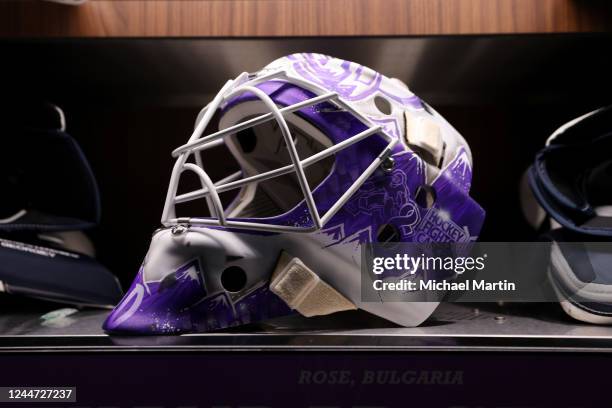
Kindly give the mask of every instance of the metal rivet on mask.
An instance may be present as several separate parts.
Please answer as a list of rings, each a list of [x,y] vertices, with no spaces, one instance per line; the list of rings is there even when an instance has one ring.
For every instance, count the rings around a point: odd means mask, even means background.
[[[395,160],[391,157],[387,157],[382,161],[381,166],[382,170],[388,173],[392,171],[394,168],[395,164]]]
[[[179,235],[184,233],[187,232],[188,228],[187,226],[180,224],[172,227],[171,232],[174,235]]]

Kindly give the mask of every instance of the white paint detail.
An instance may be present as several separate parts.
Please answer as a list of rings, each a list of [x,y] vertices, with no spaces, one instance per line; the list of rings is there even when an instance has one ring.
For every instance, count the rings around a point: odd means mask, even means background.
[[[116,310],[117,318],[111,323],[116,326],[119,326],[133,316],[140,306],[144,297],[144,287],[138,283],[134,288],[122,302],[120,308]],[[124,312],[122,310],[123,306],[129,304],[130,304],[129,308]],[[132,301],[133,297],[135,299]]]

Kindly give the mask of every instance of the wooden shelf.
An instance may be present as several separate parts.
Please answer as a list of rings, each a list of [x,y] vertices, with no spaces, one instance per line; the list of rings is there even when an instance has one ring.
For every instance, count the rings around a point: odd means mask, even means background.
[[[536,33],[599,32],[612,28],[612,12],[609,1],[595,0],[91,0],[82,6],[68,6],[36,0],[0,0],[0,36],[5,37],[221,37],[342,36],[433,35]]]

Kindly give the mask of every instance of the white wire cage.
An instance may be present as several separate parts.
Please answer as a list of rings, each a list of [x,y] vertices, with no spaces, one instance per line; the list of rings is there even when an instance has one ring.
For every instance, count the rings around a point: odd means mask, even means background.
[[[200,113],[193,133],[188,142],[173,151],[172,156],[177,158],[172,173],[162,216],[162,225],[169,226],[183,224],[199,226],[218,226],[276,232],[311,232],[321,229],[340,209],[380,165],[398,140],[387,133],[381,126],[373,124],[370,120],[340,98],[336,92],[331,92],[316,84],[291,75],[286,71],[281,70],[253,77],[246,72],[227,82],[213,99]],[[279,127],[292,163],[263,173],[241,178],[243,172],[239,171],[214,183],[203,168],[202,151],[224,144],[224,138],[274,119]],[[250,184],[260,182],[291,173],[295,174],[312,220],[312,226],[302,226],[280,225],[237,218],[228,219],[219,196],[220,193],[242,188]],[[338,152],[375,134],[380,135],[389,143],[369,165],[365,170],[323,215],[319,214],[310,185],[307,180],[304,169]],[[316,105],[325,101],[349,112],[365,125],[367,129],[321,151],[303,159],[298,156],[296,146],[285,116],[304,108]],[[262,101],[270,112],[247,120],[205,136],[202,136],[218,108],[227,102],[245,93],[250,93]],[[299,86],[313,93],[314,97],[286,107],[278,107],[270,97],[255,85],[272,80],[288,82]],[[176,217],[176,204],[205,198],[211,217]],[[177,195],[178,187],[181,174],[186,171],[192,171],[199,179],[202,188],[186,193]],[[193,155],[195,163],[186,162]]]

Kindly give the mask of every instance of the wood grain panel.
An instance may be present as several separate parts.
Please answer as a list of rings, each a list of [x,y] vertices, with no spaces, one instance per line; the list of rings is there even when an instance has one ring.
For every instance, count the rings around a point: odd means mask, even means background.
[[[212,37],[237,36],[242,37],[275,36],[424,35],[577,32],[603,31],[612,28],[610,1],[596,0],[183,0],[93,0],[79,7],[67,6],[35,0],[0,0],[0,37],[143,37],[166,36],[188,37],[193,36]]]

